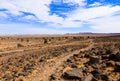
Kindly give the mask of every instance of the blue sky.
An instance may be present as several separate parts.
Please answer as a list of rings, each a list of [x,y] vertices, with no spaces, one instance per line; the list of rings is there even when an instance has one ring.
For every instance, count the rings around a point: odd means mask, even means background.
[[[88,32],[109,33],[120,33],[120,0],[24,0],[0,0],[0,34],[58,34],[69,33]]]

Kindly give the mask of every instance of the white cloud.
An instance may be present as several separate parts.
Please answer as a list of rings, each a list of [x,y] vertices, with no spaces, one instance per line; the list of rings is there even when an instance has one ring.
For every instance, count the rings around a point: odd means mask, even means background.
[[[102,4],[100,2],[96,2],[90,5],[89,6],[93,7],[100,6]]]
[[[71,5],[78,4],[79,6],[83,6],[87,3],[84,2],[87,0],[52,0],[53,2],[57,4],[68,3]]]
[[[15,15],[15,16],[22,15],[21,11],[23,12],[27,12],[31,13],[35,15],[35,17],[31,15],[30,15],[23,17],[23,19],[32,20],[38,20],[38,22],[47,22],[49,26],[54,27],[69,28],[74,27],[72,28],[78,27],[82,27],[83,25],[84,24],[89,23],[87,24],[92,24],[91,28],[95,29],[96,30],[104,31],[108,32],[113,30],[113,32],[118,32],[118,30],[120,25],[118,21],[120,21],[120,17],[118,16],[113,16],[111,15],[117,14],[118,11],[120,11],[120,6],[114,6],[106,5],[100,6],[101,4],[97,2],[89,6],[93,6],[91,8],[87,8],[83,7],[86,5],[86,0],[64,0],[65,3],[70,3],[74,4],[76,3],[80,5],[80,7],[78,8],[73,12],[66,14],[69,17],[65,19],[61,17],[60,18],[57,14],[51,15],[49,15],[50,8],[48,6],[51,2],[53,0],[18,0],[0,0],[0,7],[1,9],[5,9],[9,10],[5,13],[0,13],[0,16],[5,17],[7,17],[6,13],[9,13]],[[105,29],[106,27],[106,30],[102,30],[104,26]],[[106,22],[106,25],[104,25],[104,22]],[[113,28],[117,27],[116,28],[116,29]],[[111,29],[107,30],[109,28]],[[111,22],[113,23],[108,23]],[[58,0],[54,0],[56,1]],[[85,22],[87,23],[84,23]]]
[[[88,21],[90,19],[95,18],[102,17],[113,14],[118,11],[120,11],[120,6],[116,6],[112,7],[108,5],[109,6],[101,6],[97,7],[87,8],[86,9],[82,8],[77,10],[71,15],[70,14],[69,19],[74,20],[79,20]]]
[[[5,1],[1,0],[0,0],[1,4],[0,2],[0,8],[3,8],[8,9],[11,14],[15,15],[19,15],[22,13],[19,11],[27,12],[35,14],[35,15],[39,20],[41,22],[49,22],[51,23],[60,24],[58,23],[62,24],[63,27],[67,26],[71,26],[66,24],[68,23],[71,24],[75,23],[74,22],[67,20],[63,21],[65,20],[63,18],[58,16],[58,15],[55,14],[50,16],[49,13],[50,10],[48,6],[51,2],[51,0],[46,0],[42,1],[38,0],[34,1],[35,0],[25,0],[27,1],[22,0],[18,1],[14,0],[9,1],[11,0],[3,0]],[[74,0],[67,0],[70,2],[79,3],[79,4],[83,2],[85,0],[78,0],[72,1]],[[73,24],[76,26],[75,24],[77,23]],[[7,5],[4,5],[5,4]],[[66,21],[68,22],[65,22]]]
[[[35,16],[31,15],[26,15],[28,16],[25,16],[21,19],[19,20],[25,20],[23,19],[28,20],[33,20],[37,21],[37,18]]]
[[[90,24],[93,25],[91,27],[95,30],[99,32],[105,32],[109,33],[107,32],[116,33],[120,33],[120,16],[106,16],[106,17],[95,19],[90,20]]]
[[[62,0],[66,3],[77,4],[80,6],[82,6],[86,5],[85,0]]]

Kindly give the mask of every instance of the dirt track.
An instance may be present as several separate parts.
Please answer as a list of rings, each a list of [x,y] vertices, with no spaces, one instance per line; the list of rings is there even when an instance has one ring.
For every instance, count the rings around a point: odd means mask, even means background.
[[[56,57],[58,58],[52,59],[46,60],[48,61],[44,64],[43,65],[43,69],[39,71],[34,75],[29,77],[27,80],[30,81],[49,81],[50,77],[50,75],[54,74],[54,73],[57,69],[60,70],[59,66],[60,67],[61,67],[64,61],[65,61],[69,58],[75,54],[79,54],[80,50],[81,51],[87,50],[93,47],[94,43],[92,39],[89,40],[90,42],[88,47],[73,51],[74,52],[69,52],[60,56]]]

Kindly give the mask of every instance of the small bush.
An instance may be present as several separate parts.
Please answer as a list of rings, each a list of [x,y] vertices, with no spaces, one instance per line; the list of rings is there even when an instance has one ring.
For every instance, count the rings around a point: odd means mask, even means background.
[[[48,43],[48,41],[45,37],[44,39],[44,44],[47,43]]]
[[[26,42],[29,42],[29,39],[27,39]]]
[[[24,47],[22,44],[18,43],[17,46],[18,47]]]
[[[23,42],[25,40],[21,38],[21,42]]]

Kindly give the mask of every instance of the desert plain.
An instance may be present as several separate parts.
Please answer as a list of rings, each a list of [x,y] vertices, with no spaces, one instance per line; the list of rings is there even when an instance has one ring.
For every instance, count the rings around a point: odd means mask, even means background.
[[[120,81],[120,35],[58,35],[38,36],[40,35],[35,36],[29,35],[24,36],[20,36],[14,35],[16,36],[0,36],[0,81]]]

